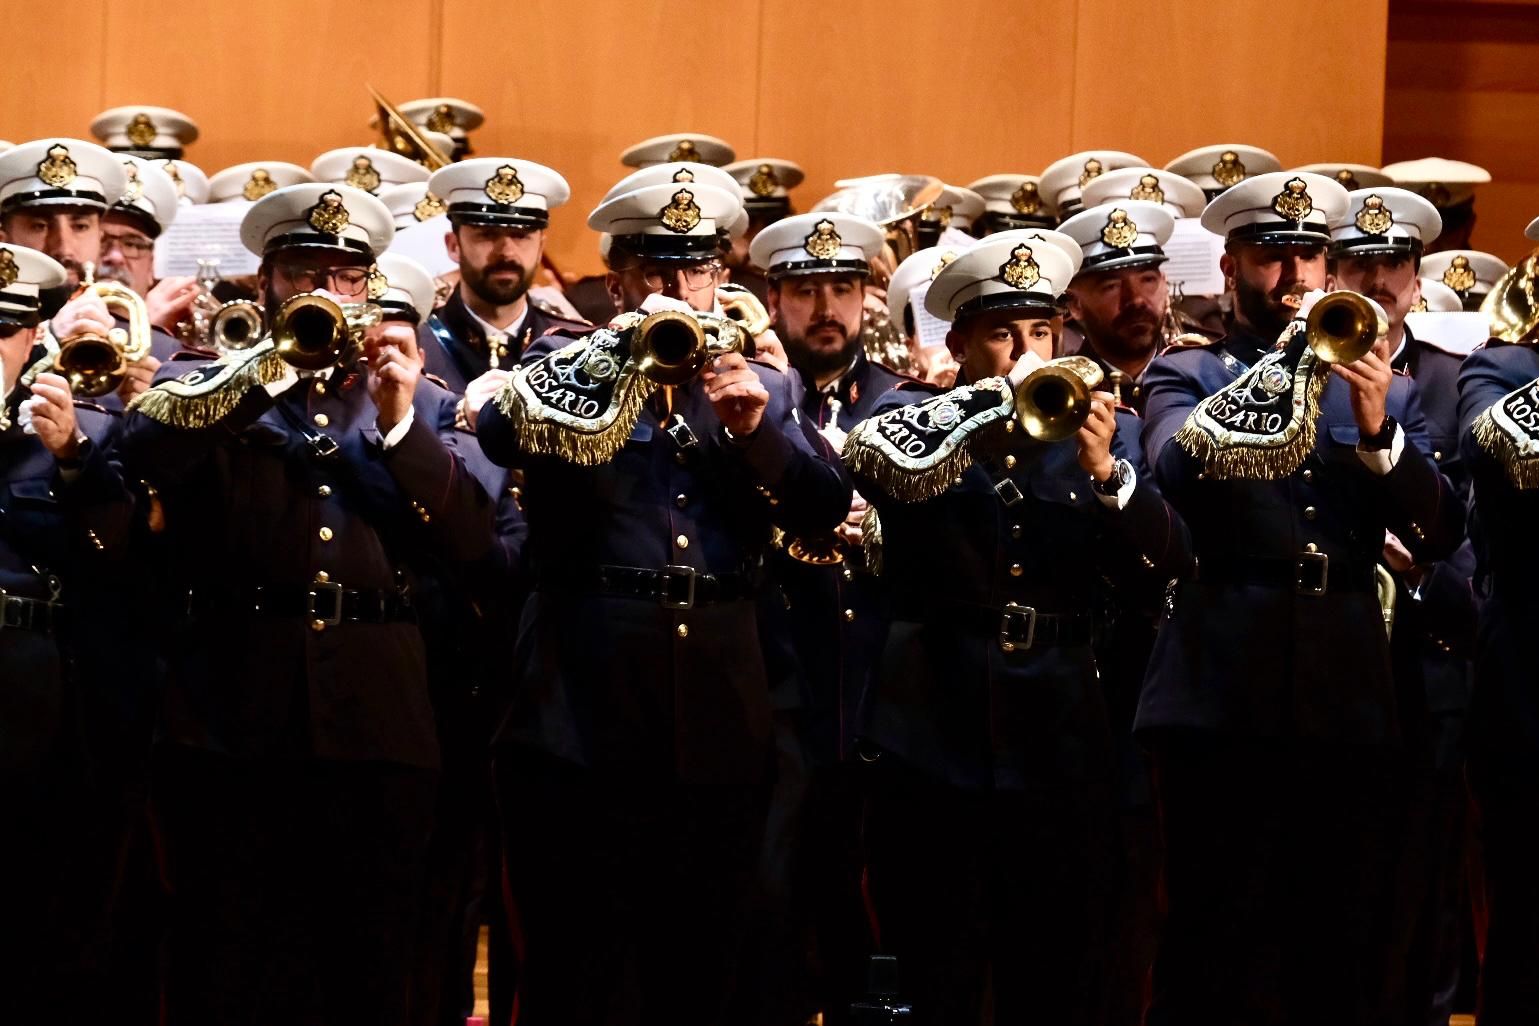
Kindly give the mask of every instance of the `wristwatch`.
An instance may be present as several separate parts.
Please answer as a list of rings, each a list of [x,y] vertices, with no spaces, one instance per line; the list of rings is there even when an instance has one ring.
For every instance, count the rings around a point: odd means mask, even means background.
[[[1112,472],[1105,481],[1096,481],[1092,478],[1092,487],[1098,494],[1108,497],[1116,497],[1125,486],[1133,479],[1134,473],[1131,463],[1123,458],[1119,458],[1114,461]]]
[[[1368,451],[1378,451],[1391,448],[1397,426],[1395,419],[1387,414],[1379,429],[1374,435],[1361,438],[1362,447]]]

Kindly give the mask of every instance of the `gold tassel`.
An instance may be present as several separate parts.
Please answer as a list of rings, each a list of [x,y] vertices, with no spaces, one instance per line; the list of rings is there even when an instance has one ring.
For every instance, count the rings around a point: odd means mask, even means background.
[[[1472,426],[1475,441],[1501,464],[1509,480],[1515,488],[1521,491],[1531,490],[1539,486],[1539,458],[1532,454],[1525,454],[1518,440],[1498,425],[1492,414],[1495,404],[1476,418]]]
[[[869,506],[862,519],[862,537],[861,541],[866,570],[873,576],[880,576],[883,569],[883,543],[881,522],[876,506]]]
[[[1305,393],[1305,402],[1299,431],[1289,443],[1273,448],[1260,448],[1248,445],[1220,447],[1212,435],[1197,425],[1195,409],[1172,439],[1203,464],[1205,476],[1216,479],[1276,480],[1288,477],[1298,469],[1314,449],[1316,443],[1320,402],[1328,377],[1328,368],[1318,363],[1313,369]]]
[[[579,466],[598,466],[609,462],[619,453],[656,386],[649,378],[628,369],[615,389],[617,409],[612,420],[599,431],[588,432],[545,418],[543,406],[530,404],[527,398],[518,393],[514,383],[525,370],[520,368],[494,397],[498,408],[508,418],[520,448],[528,454],[554,456]]]
[[[974,464],[973,446],[977,435],[971,435],[956,447],[954,451],[931,467],[919,472],[905,470],[897,466],[880,450],[865,443],[863,428],[874,425],[874,420],[867,420],[847,437],[841,456],[850,471],[875,483],[888,496],[903,502],[918,502],[934,498],[949,489],[961,475]]]
[[[288,371],[287,365],[269,340],[247,350],[228,354],[179,378],[166,381],[138,395],[128,406],[128,411],[140,413],[156,421],[178,429],[203,429],[219,423],[237,407],[250,389],[264,386],[282,379]]]

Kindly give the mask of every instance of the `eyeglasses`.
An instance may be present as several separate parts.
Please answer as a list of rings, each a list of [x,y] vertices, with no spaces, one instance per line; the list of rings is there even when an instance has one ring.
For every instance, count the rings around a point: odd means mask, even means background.
[[[143,257],[153,252],[154,242],[141,236],[120,235],[103,233],[102,238],[102,253],[109,252],[115,248],[120,249],[127,258]]]
[[[368,280],[369,272],[367,268],[355,267],[341,267],[323,268],[277,264],[274,269],[278,275],[286,279],[299,291],[310,292],[326,289],[342,295],[353,296],[362,292]]]
[[[722,266],[717,260],[680,268],[644,264],[632,264],[624,270],[639,275],[651,292],[661,292],[670,284],[682,279],[685,289],[690,292],[698,292],[715,285]]]

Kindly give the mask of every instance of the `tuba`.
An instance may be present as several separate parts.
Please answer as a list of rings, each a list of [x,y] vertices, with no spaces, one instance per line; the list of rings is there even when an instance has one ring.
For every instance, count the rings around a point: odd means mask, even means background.
[[[363,332],[381,321],[381,309],[372,303],[340,304],[320,293],[300,293],[283,302],[273,318],[270,336],[277,352],[285,362],[300,370],[317,371],[344,363],[357,353]]]
[[[434,171],[446,166],[451,162],[449,155],[441,153],[416,125],[403,115],[372,86],[367,86],[376,107],[376,122],[381,135],[379,144],[382,148],[406,157]]]
[[[1081,428],[1090,415],[1092,390],[1102,382],[1104,376],[1099,366],[1085,356],[1070,356],[1056,359],[1033,371],[1016,386],[1014,396],[1016,418],[1030,439],[1041,442],[1054,442],[1071,437]]]
[[[744,352],[746,340],[744,332],[732,318],[697,311],[670,310],[658,311],[647,316],[636,326],[631,342],[631,356],[641,374],[658,385],[675,386],[684,384],[695,378],[713,358],[732,352]]]
[[[1370,351],[1378,339],[1383,338],[1389,332],[1386,314],[1377,303],[1358,293],[1346,289],[1327,293],[1312,306],[1305,320],[1306,342],[1320,361],[1331,364],[1349,364],[1360,359]]]
[[[1539,248],[1504,273],[1481,304],[1480,312],[1487,320],[1491,337],[1510,343],[1533,341],[1535,329],[1539,327],[1539,299],[1536,295],[1536,288],[1539,284]]]
[[[79,332],[58,341],[57,348],[32,366],[22,378],[22,383],[30,385],[39,374],[50,371],[66,378],[73,394],[82,397],[99,397],[115,391],[123,381],[129,365],[138,362],[150,353],[152,341],[151,328],[144,300],[126,286],[116,282],[94,280],[94,265],[88,262],[84,266],[84,280],[72,299],[89,293],[100,297],[110,308],[119,310],[128,322],[128,329],[112,328],[104,336],[91,331]]]

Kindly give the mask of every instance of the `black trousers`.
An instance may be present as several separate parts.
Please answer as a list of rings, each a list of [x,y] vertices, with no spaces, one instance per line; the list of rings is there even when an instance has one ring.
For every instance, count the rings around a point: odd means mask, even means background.
[[[1482,1026],[1512,1026],[1539,1022],[1539,800],[1532,791],[1476,776],[1472,777],[1479,814],[1481,845],[1484,857],[1486,899],[1489,915],[1479,994],[1479,1021]]]
[[[1394,1022],[1391,955],[1397,868],[1405,841],[1405,769],[1392,753],[1168,733],[1153,738],[1157,789],[1165,838],[1167,918],[1153,972],[1149,1026],[1267,1026],[1328,1021],[1339,1026],[1377,1026]]]
[[[591,770],[525,750],[509,748],[498,751],[494,766],[515,932],[521,948],[517,1001],[519,1026],[592,1026],[639,1023],[696,1026],[723,1023],[764,826],[767,795],[765,782],[685,785],[651,773]]]
[[[966,791],[938,781],[886,754],[871,766],[864,826],[869,888],[882,953],[897,957],[901,999],[913,1006],[915,1023],[931,1026],[974,1026],[983,1021],[985,991],[992,992],[992,1023],[1002,1026],[1064,1022],[1092,1026],[1103,1021],[1109,944],[1107,916],[1113,889],[1114,814],[1107,784],[1041,793]]]
[[[388,764],[235,759],[175,746],[162,746],[155,758],[152,796],[162,839],[165,876],[170,892],[165,998],[167,1026],[323,1026],[394,1026],[404,1023],[411,940],[436,787],[436,772]]]

